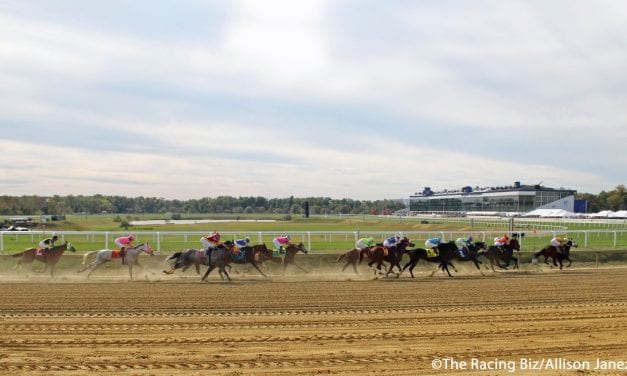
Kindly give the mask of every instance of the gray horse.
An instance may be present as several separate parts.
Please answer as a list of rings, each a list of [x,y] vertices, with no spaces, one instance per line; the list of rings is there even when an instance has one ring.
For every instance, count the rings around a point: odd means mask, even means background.
[[[88,257],[92,254],[96,253],[96,259],[78,271],[79,273],[89,269],[90,270],[87,276],[88,279],[95,269],[106,262],[112,261],[115,259],[121,259],[119,252],[120,251],[107,249],[87,252],[83,257],[82,265],[85,265]],[[137,261],[138,256],[142,251],[154,257],[154,252],[147,242],[132,248],[127,248],[125,258],[128,265],[130,278],[132,281],[132,270],[134,264],[144,269]]]
[[[231,270],[231,263],[240,264],[251,264],[262,276],[267,277],[263,271],[258,266],[268,260],[279,262],[273,258],[272,251],[264,244],[259,244],[252,246],[248,246],[240,248],[240,253],[236,254],[232,252],[231,243],[227,242],[224,247],[230,249],[231,253],[228,254],[232,259],[224,266]],[[177,252],[165,259],[165,261],[170,263],[174,260],[176,260],[169,270],[162,271],[167,274],[172,274],[175,270],[180,268],[183,272],[193,265],[196,267],[197,274],[200,274],[199,265],[210,266],[210,261],[205,251],[192,249],[181,252]],[[212,254],[221,247],[211,252]]]

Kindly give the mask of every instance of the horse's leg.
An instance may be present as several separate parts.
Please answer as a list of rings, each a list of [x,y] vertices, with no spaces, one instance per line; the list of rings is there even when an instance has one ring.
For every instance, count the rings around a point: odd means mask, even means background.
[[[447,264],[447,268],[446,268],[448,272],[448,265],[450,265],[457,274],[458,271],[454,265],[452,263],[448,262],[445,264]]]
[[[201,279],[201,281],[207,280],[206,279],[210,273],[215,267],[214,265],[210,265],[205,273]]]
[[[86,278],[89,279],[91,274],[95,271],[95,269],[99,267],[102,263],[103,262],[98,262],[97,260],[91,263],[87,266],[90,270]]]
[[[353,266],[354,271],[357,275],[361,275],[360,274],[358,271],[357,267],[357,263],[356,261],[352,263],[352,268]]]
[[[519,269],[519,265],[518,260],[516,257],[512,256],[511,258],[514,262],[513,270],[514,269]]]
[[[200,275],[200,263],[196,262],[194,263],[195,267],[195,268],[197,275]]]
[[[569,265],[568,263],[567,267],[570,267],[572,263],[572,260],[568,257],[564,258],[569,261]]]
[[[253,267],[259,271],[261,275],[267,278],[267,274],[266,276],[265,274],[259,267],[255,261],[254,260],[250,263],[254,266]]]
[[[293,265],[295,266],[305,273],[309,273],[309,271],[304,268],[300,266],[294,262]]]
[[[448,268],[448,265],[450,265],[455,269],[454,265],[447,262],[444,262],[442,270],[443,269],[448,275],[448,276],[452,278],[453,277],[450,272]],[[456,269],[455,271],[457,272]]]
[[[227,265],[221,266],[219,269],[220,274],[222,278],[223,279],[225,278],[223,277],[222,276],[223,274],[227,277],[228,281],[232,281],[227,271],[226,270],[226,266],[230,266],[228,264]]]
[[[133,262],[128,262],[128,260],[127,260],[129,272],[129,276],[131,281],[133,280],[132,275]]]

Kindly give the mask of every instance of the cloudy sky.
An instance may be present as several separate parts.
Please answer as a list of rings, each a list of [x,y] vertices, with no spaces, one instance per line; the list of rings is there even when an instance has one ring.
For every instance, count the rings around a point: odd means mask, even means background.
[[[406,197],[427,186],[438,189],[511,184],[516,181],[597,193],[627,182],[627,4],[623,1],[345,1],[191,1],[39,1],[3,0],[0,9],[0,195],[104,194],[188,199],[222,195],[280,197],[330,196],[334,198],[377,199]]]

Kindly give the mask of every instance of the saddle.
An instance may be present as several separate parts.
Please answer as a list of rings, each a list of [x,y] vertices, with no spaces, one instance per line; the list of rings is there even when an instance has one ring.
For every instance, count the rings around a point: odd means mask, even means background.
[[[429,258],[434,258],[439,256],[439,254],[438,250],[432,249],[433,248],[428,248],[426,251],[428,259]]]
[[[119,250],[112,250],[111,253],[111,257],[112,259],[116,258],[120,258],[121,256],[121,254]]]

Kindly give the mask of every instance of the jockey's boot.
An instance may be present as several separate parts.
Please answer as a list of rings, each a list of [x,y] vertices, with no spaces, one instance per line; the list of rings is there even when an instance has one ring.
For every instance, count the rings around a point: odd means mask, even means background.
[[[126,253],[126,251],[124,247],[121,247],[120,252],[120,256],[122,260],[122,264],[125,265],[126,263],[125,257]]]

